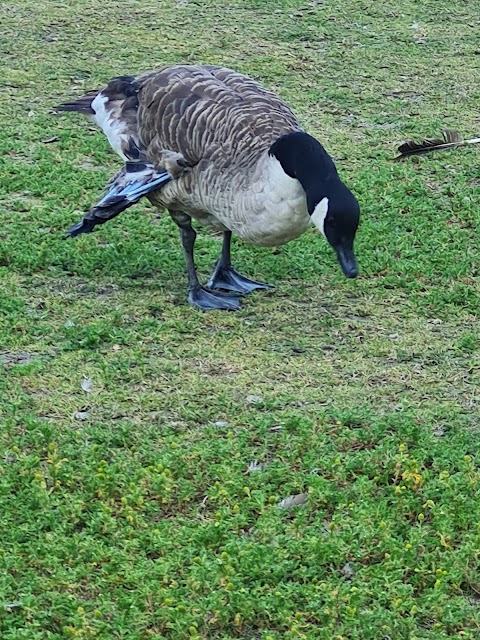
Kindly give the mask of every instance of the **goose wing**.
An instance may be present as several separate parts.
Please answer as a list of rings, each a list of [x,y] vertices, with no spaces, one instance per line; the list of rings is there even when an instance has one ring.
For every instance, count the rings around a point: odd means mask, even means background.
[[[179,65],[158,70],[138,78],[138,131],[142,145],[147,148],[147,158],[154,163],[162,149],[169,149],[181,153],[189,165],[193,166],[203,161],[210,161],[224,164],[234,164],[239,167],[251,164],[280,136],[301,128],[297,119],[291,111],[275,94],[248,77],[223,67],[207,66]]]
[[[56,111],[75,111],[89,115],[104,132],[114,150],[125,160],[158,162],[165,150],[181,153],[190,166],[216,155],[240,166],[271,146],[275,140],[287,133],[302,129],[296,117],[277,95],[247,76],[223,67],[214,66],[175,65],[137,76],[124,76],[113,78],[100,92],[90,92],[81,98],[58,106]]]
[[[83,217],[80,221],[68,229],[67,236],[74,237],[84,233],[91,233],[96,227],[112,219],[137,202],[144,196],[172,180],[172,176],[166,171],[158,171],[149,163],[128,161],[116,175],[111,179],[106,193]]]
[[[104,196],[84,215],[82,220],[75,224],[67,231],[67,235],[74,237],[83,233],[91,233],[98,224],[103,224],[134,204],[144,196],[156,190],[184,173],[188,168],[184,159],[180,154],[163,149],[157,156],[156,166],[146,160],[145,149],[139,139],[137,121],[138,101],[137,97],[139,86],[131,75],[112,79],[101,91],[93,91],[78,99],[59,105],[56,111],[75,111],[90,116],[102,129],[108,138],[112,147],[125,161],[125,165],[112,179]]]

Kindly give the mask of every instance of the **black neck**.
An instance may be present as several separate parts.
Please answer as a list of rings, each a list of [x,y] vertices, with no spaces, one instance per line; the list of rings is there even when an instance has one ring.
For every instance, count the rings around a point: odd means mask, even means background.
[[[316,191],[316,196],[321,198],[328,195],[329,182],[338,180],[337,170],[332,160],[324,148],[315,138],[304,132],[299,131],[288,134],[278,139],[269,150],[269,154],[277,158],[286,174],[299,180],[307,194]]]

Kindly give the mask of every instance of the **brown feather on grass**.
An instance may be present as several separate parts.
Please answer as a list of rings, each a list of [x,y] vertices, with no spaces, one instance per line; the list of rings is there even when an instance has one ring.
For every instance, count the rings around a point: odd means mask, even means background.
[[[427,139],[420,141],[409,140],[398,147],[399,155],[392,160],[398,161],[414,155],[418,155],[436,151],[451,149],[462,146],[480,143],[480,137],[466,140],[462,140],[458,132],[451,129],[445,129],[442,133],[442,138],[437,138]]]

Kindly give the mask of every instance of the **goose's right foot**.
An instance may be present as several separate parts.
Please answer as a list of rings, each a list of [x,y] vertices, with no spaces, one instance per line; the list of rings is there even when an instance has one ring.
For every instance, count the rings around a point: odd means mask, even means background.
[[[188,296],[188,302],[193,306],[205,311],[218,309],[219,310],[237,310],[241,307],[239,296],[232,294],[227,294],[216,291],[211,291],[200,285],[190,289]]]
[[[246,295],[258,289],[270,289],[274,287],[265,283],[259,282],[243,276],[234,270],[231,263],[230,246],[231,246],[232,232],[228,230],[225,230],[221,255],[209,280],[206,286],[212,289],[224,289],[228,291],[239,293],[241,295]]]
[[[222,266],[220,261],[216,266],[214,271],[207,285],[209,288],[216,289],[223,289],[245,295],[259,289],[271,289],[275,287],[271,285],[253,280],[242,275],[237,272],[230,266]]]

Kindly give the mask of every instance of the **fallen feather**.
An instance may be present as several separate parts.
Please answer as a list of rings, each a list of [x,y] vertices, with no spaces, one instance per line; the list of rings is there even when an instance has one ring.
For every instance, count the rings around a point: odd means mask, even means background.
[[[293,495],[285,498],[278,503],[277,504],[278,508],[287,509],[305,504],[307,501],[307,493],[300,493],[302,494]]]
[[[249,465],[247,470],[251,473],[254,472],[261,471],[265,468],[266,464],[257,460],[253,460]]]
[[[93,383],[91,379],[89,378],[84,378],[81,384],[81,388],[87,393],[91,393],[93,390]]]

